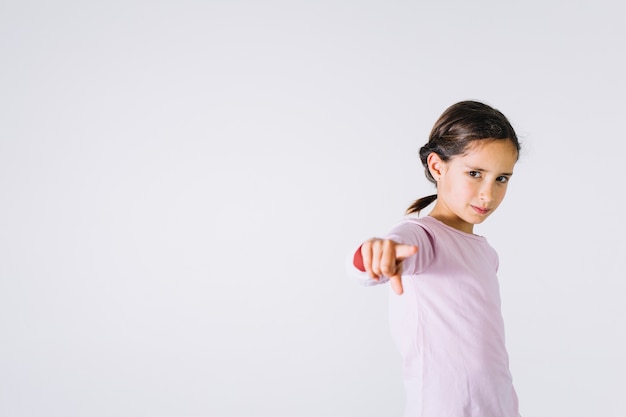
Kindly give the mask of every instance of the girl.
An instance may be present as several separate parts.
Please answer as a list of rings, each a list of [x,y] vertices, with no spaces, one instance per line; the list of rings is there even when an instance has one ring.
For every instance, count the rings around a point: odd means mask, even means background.
[[[501,112],[483,103],[464,101],[453,105],[444,111],[433,127],[429,140],[419,151],[427,179],[436,185],[437,194],[419,199],[408,208],[407,214],[419,214],[421,210],[436,201],[429,215],[421,218],[410,216],[398,224],[383,238],[372,238],[363,243],[353,256],[351,268],[361,276],[365,285],[388,283],[398,296],[392,296],[389,303],[391,332],[401,354],[407,402],[404,417],[519,417],[518,402],[508,365],[497,275],[498,255],[483,237],[472,233],[474,225],[481,223],[496,210],[503,199],[519,155],[520,145],[513,127]]]

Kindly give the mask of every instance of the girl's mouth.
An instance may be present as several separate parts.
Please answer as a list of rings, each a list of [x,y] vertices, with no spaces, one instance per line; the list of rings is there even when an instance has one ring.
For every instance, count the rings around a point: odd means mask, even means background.
[[[474,205],[470,206],[473,208],[475,212],[481,215],[483,215],[487,214],[490,210],[489,208],[481,208],[477,206],[472,206]]]

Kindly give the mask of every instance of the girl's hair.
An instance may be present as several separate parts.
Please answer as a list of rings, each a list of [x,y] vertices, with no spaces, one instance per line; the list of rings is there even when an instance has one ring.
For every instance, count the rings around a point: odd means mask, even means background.
[[[425,169],[426,178],[436,186],[436,182],[429,170],[427,160],[429,155],[434,152],[445,162],[456,156],[464,154],[471,143],[478,140],[509,140],[516,147],[519,156],[520,146],[516,133],[508,120],[500,111],[480,102],[472,101],[462,101],[451,106],[444,111],[435,124],[430,134],[429,140],[419,151],[420,159]],[[417,199],[407,210],[406,214],[418,213],[437,199],[437,194]]]

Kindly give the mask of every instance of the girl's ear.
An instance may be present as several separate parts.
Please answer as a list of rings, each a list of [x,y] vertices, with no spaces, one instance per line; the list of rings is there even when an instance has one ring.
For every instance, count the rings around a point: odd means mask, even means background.
[[[427,158],[427,162],[428,168],[433,178],[438,181],[443,174],[445,170],[445,163],[437,153],[431,152]]]

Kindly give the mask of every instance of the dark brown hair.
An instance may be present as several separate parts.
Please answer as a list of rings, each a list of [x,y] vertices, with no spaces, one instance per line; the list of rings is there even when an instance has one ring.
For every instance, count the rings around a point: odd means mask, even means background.
[[[474,101],[462,101],[447,108],[438,119],[433,127],[428,141],[419,151],[420,160],[425,169],[426,178],[436,186],[436,182],[429,170],[427,160],[429,155],[434,152],[445,162],[456,156],[463,154],[471,143],[478,140],[509,140],[516,147],[519,156],[520,146],[516,133],[507,118],[499,111],[485,104]],[[417,199],[407,210],[406,214],[418,213],[437,199],[437,194]]]

